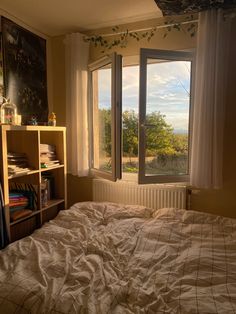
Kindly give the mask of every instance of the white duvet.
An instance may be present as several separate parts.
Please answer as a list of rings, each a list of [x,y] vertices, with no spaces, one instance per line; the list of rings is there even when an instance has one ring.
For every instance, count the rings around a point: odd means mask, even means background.
[[[118,313],[122,314],[135,313],[191,313],[208,314],[212,313],[227,314],[236,313],[236,220],[190,211],[170,209],[162,209],[155,212],[141,206],[129,206],[107,203],[98,203],[89,202],[75,204],[70,210],[60,212],[56,219],[46,224],[32,235],[14,243],[0,253],[0,314],[17,313],[96,313],[101,314]]]

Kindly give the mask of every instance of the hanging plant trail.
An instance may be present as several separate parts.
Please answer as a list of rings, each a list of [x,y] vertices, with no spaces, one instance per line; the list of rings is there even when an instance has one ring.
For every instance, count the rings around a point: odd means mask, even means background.
[[[119,26],[112,27],[112,33],[110,34],[85,36],[84,39],[85,42],[88,42],[95,47],[101,47],[102,51],[100,52],[104,53],[110,50],[115,47],[126,48],[130,39],[134,39],[138,42],[142,40],[146,40],[149,42],[158,30],[165,29],[163,36],[165,38],[172,31],[181,31],[187,33],[192,37],[194,37],[197,31],[197,20],[194,20],[194,16],[192,15],[186,17],[184,21],[178,22],[171,20],[166,21],[163,25],[159,25],[148,29],[140,30],[131,30],[127,29],[124,31],[119,28]],[[182,26],[186,24],[190,24],[187,28]],[[111,39],[108,38],[111,37]]]

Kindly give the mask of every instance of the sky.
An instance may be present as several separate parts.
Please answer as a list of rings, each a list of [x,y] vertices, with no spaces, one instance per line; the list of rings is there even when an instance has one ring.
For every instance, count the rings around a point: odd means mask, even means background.
[[[188,131],[189,108],[190,73],[190,62],[182,61],[175,61],[171,62],[152,63],[147,66],[147,103],[146,112],[148,113],[160,111],[161,114],[165,115],[165,119],[174,129],[176,133],[184,133]],[[123,82],[122,95],[122,103],[123,111],[128,110],[133,110],[138,112],[139,100],[139,66],[130,66],[126,67],[123,67],[122,78]],[[99,108],[109,108],[110,106],[111,83],[110,74],[110,69],[106,69],[102,70],[99,70]]]

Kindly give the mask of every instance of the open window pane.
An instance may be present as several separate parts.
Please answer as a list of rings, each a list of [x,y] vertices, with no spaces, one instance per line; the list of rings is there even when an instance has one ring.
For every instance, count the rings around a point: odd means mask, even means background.
[[[140,90],[140,139],[139,154],[140,170],[139,182],[143,183],[152,182],[168,182],[183,181],[187,180],[189,161],[189,144],[190,140],[189,136],[191,88],[191,54],[184,52],[172,52],[143,49],[141,57]]]
[[[123,66],[123,70],[122,77],[123,75],[122,98],[122,121],[123,139],[122,137],[123,146],[122,169],[123,173],[136,174],[138,173],[138,108],[139,86],[139,65],[132,65],[130,66]]]
[[[146,175],[184,175],[188,174],[188,151],[189,117],[190,95],[190,84],[191,62],[187,61],[171,61],[161,60],[158,62],[152,59],[147,59],[147,83],[146,123],[145,172]]]
[[[112,140],[111,127],[111,115],[112,105],[111,101],[112,97],[112,90],[111,81],[112,79],[111,64],[110,64],[96,70],[92,72],[93,98],[93,115],[94,137],[94,145],[93,149],[94,155],[94,168],[96,169],[103,170],[108,172],[112,172],[111,160],[112,156],[111,147]]]
[[[91,160],[93,173],[97,175],[114,181],[121,176],[121,155],[120,150],[121,142],[120,138],[121,118],[121,71],[122,61],[121,56],[114,54],[110,57],[105,57],[97,61],[89,66],[90,70],[91,104],[92,114],[91,124],[92,134],[92,153]]]

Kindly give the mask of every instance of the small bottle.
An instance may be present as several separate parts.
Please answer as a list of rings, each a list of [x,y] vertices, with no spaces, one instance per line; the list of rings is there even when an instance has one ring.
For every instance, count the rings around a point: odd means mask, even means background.
[[[9,101],[11,100],[9,99],[4,98],[2,99],[6,102],[3,102],[0,109],[1,113],[1,123],[4,124],[10,124],[14,125],[16,124],[17,110],[17,109],[16,105]]]
[[[48,201],[48,193],[47,186],[48,182],[46,181],[49,181],[45,178],[42,178],[41,187],[41,197],[42,207],[48,206],[47,205]]]
[[[42,191],[41,189],[41,199],[42,207],[43,207],[47,206],[48,202],[48,198],[47,189],[43,189]]]

